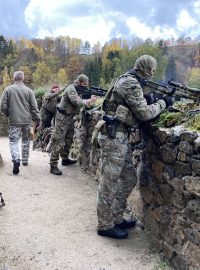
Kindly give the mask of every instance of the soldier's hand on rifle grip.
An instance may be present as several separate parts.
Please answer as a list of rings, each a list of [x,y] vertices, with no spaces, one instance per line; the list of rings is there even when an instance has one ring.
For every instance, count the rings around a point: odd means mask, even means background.
[[[173,97],[168,95],[165,96],[164,95],[162,99],[165,101],[166,105],[166,108],[168,108],[168,107],[173,105]]]
[[[91,98],[84,100],[86,106],[88,106],[96,102],[97,98],[96,96],[92,95]]]
[[[89,101],[90,105],[91,103],[95,103],[97,99],[97,96],[93,95],[92,95],[90,99],[90,103]]]
[[[147,103],[147,105],[150,105],[154,103],[158,100],[154,94],[155,93],[150,93],[148,94],[144,94],[144,98],[146,99]]]

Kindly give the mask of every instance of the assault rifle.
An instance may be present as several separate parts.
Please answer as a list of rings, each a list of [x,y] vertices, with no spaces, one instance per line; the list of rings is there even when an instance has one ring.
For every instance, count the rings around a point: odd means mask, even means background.
[[[107,92],[107,90],[100,87],[91,86],[90,89],[84,88],[80,88],[76,89],[78,94],[82,97],[80,98],[86,99],[88,99],[92,96],[90,95],[95,95],[101,97],[105,96]],[[58,96],[63,92],[65,91],[65,89],[70,85],[66,85],[65,87],[57,92],[53,95],[52,96],[51,98]]]
[[[182,98],[193,100],[195,103],[199,103],[200,99],[200,89],[196,88],[192,88],[185,85],[177,82],[171,81],[168,82],[168,86],[166,86],[156,83],[147,80],[143,78],[140,78],[140,83],[142,86],[146,86],[154,89],[154,93],[158,94],[158,99],[159,97],[159,95],[168,95],[173,96],[175,100],[179,100]]]
[[[93,95],[101,97],[105,96],[107,92],[107,90],[100,87],[91,86],[90,89],[82,88],[84,89],[78,89],[77,91],[80,96],[84,99],[88,99],[92,96],[90,95]]]

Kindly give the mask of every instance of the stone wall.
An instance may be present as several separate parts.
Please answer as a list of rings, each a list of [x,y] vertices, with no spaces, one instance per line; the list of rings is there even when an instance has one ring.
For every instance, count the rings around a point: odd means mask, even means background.
[[[137,168],[138,176],[138,183],[130,197],[129,200],[134,212],[142,218],[146,227],[146,231],[150,238],[153,245],[159,252],[162,258],[168,261],[174,269],[181,270],[195,270],[200,269],[200,136],[196,132],[188,131],[180,126],[172,129],[163,129],[155,130],[148,128],[148,132],[145,133],[147,145],[140,147],[144,143],[136,144],[133,153],[133,162]],[[97,181],[99,174],[98,165],[100,161],[100,149],[91,146],[91,138],[94,127],[99,118],[98,112],[82,118],[85,120],[77,119],[76,124],[75,142],[73,152],[78,158],[83,169],[91,174]],[[80,151],[78,155],[78,148]]]
[[[153,137],[148,139],[147,150],[148,162],[148,166],[150,173],[147,178],[143,180],[140,186],[141,195],[144,201],[144,205],[143,209],[145,222],[152,240],[163,258],[168,260],[175,269],[200,269],[200,177],[200,136],[195,132],[188,131],[179,127],[169,130],[161,129],[153,133]]]

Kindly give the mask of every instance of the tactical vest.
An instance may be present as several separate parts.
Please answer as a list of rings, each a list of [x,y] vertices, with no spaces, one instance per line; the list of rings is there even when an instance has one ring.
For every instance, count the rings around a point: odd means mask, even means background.
[[[113,91],[116,83],[123,77],[133,76],[134,78],[136,77],[134,73],[132,72],[127,72],[119,77],[111,87],[108,91],[105,97],[102,105],[102,109],[105,113],[109,115],[114,116],[117,110],[118,105],[122,105],[127,106],[125,101],[123,101],[121,97],[119,97],[115,94],[114,96]]]
[[[112,86],[108,92],[105,97],[102,105],[102,109],[105,113],[106,114],[114,117],[118,120],[120,124],[119,125],[120,131],[128,128],[132,128],[135,127],[136,121],[135,117],[127,104],[125,99],[119,94],[115,91],[114,91],[116,83],[123,77],[126,78],[129,76],[131,76],[136,79],[140,82],[139,78],[133,69],[131,71],[124,74],[119,77]]]

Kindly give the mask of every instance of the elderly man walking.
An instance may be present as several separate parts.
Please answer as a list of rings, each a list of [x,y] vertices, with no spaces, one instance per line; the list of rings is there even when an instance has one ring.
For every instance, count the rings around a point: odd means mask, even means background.
[[[31,89],[24,85],[24,73],[21,71],[16,71],[14,74],[14,84],[7,87],[3,92],[0,106],[1,112],[7,116],[9,121],[9,142],[10,150],[12,158],[13,166],[13,174],[18,174],[20,165],[20,153],[18,144],[21,137],[22,137],[22,154],[21,152],[22,160],[22,164],[27,167],[28,163],[30,144],[30,129],[32,120],[37,123],[41,122],[40,121],[40,116],[35,97],[33,92]]]

